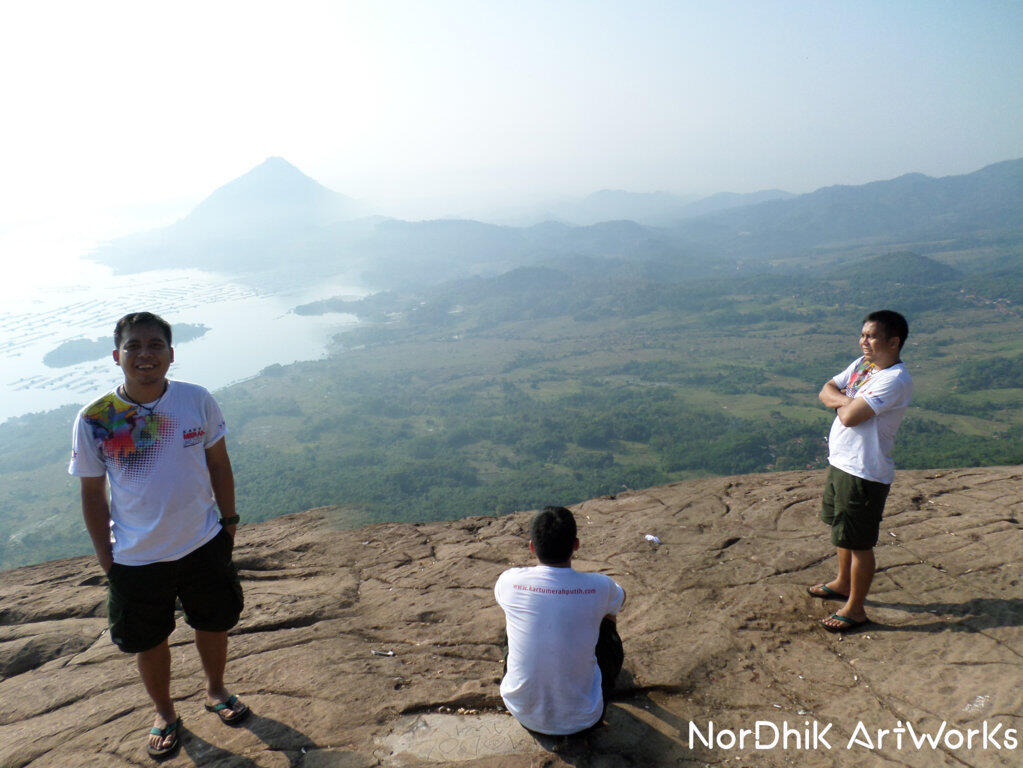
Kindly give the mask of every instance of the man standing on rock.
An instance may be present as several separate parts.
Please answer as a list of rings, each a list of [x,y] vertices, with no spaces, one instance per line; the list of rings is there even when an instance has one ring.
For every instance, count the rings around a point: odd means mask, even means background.
[[[195,631],[195,642],[206,677],[206,709],[233,727],[248,715],[248,709],[224,687],[229,629],[237,623],[244,601],[231,555],[237,522],[233,473],[224,438],[227,428],[216,401],[203,387],[165,378],[174,357],[169,323],[154,314],[140,311],[121,318],[115,327],[113,359],[123,372],[123,383],[80,411],[75,421],[70,474],[80,477],[83,514],[100,566],[108,577],[108,608],[111,638],[121,651],[135,654],[141,679],[156,708],[156,717],[146,745],[149,755],[158,760],[172,756],[180,745],[181,722],[170,694],[171,659],[168,638],[175,626],[175,600],[180,600],[187,622]]]
[[[607,575],[575,571],[571,566],[572,556],[579,547],[575,518],[567,508],[547,506],[531,522],[529,548],[539,562],[538,566],[513,568],[504,572],[495,584],[495,597],[505,613],[508,644],[506,670],[499,690],[509,712],[528,730],[547,735],[570,735],[586,730],[600,722],[624,657],[621,641],[616,630],[615,618],[625,601],[625,591]]]
[[[869,623],[863,606],[875,571],[874,548],[877,542],[884,505],[894,476],[894,465],[890,457],[896,432],[910,403],[913,387],[911,378],[900,358],[900,353],[908,335],[908,323],[902,315],[889,309],[870,313],[864,319],[860,339],[863,355],[823,387],[819,395],[821,402],[837,414],[829,434],[829,465],[822,502],[821,519],[831,527],[831,543],[837,548],[838,574],[832,581],[807,589],[811,596],[844,601],[844,605],[820,623],[830,632],[847,632]]]

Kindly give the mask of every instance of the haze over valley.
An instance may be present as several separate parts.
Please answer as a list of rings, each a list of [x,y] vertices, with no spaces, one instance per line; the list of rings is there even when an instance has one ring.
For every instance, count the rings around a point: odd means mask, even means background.
[[[905,176],[854,187],[827,187],[805,195],[731,196],[700,215],[683,212],[657,226],[617,217],[590,225],[551,220],[522,227],[459,219],[408,221],[368,215],[282,158],[272,158],[222,187],[177,224],[102,244],[91,255],[120,286],[145,286],[146,305],[185,327],[172,375],[211,384],[227,416],[242,508],[250,522],[317,506],[342,504],[346,524],[501,513],[707,475],[822,467],[828,415],[815,401],[819,386],[858,354],[855,343],[860,317],[881,304],[908,314],[912,333],[905,354],[919,386],[895,452],[900,467],[1020,463],[1023,356],[1023,160],[1010,160],[954,177]],[[0,470],[4,495],[0,524],[0,564],[6,567],[88,551],[73,484],[64,472],[73,406],[9,419],[0,426]],[[4,320],[7,372],[38,364],[43,372],[7,383],[18,392],[57,391],[79,403],[117,382],[117,370],[99,349],[117,316],[138,303],[130,295],[118,305],[83,292],[81,301],[46,312],[9,313]],[[648,203],[662,216],[662,196],[597,194],[602,206],[615,201],[637,217]],[[49,368],[44,357],[85,344],[90,353]]]

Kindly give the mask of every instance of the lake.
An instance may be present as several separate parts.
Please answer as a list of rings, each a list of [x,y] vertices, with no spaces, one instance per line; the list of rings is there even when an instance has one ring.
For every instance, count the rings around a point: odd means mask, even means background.
[[[21,283],[18,293],[5,296],[0,307],[0,421],[23,414],[88,401],[123,380],[111,357],[54,369],[43,364],[43,355],[71,339],[111,337],[116,320],[128,312],[147,310],[159,314],[169,322],[202,324],[211,329],[201,337],[175,346],[176,361],[171,366],[169,377],[194,382],[213,390],[254,375],[267,366],[323,357],[331,336],[357,323],[353,315],[300,316],[290,311],[299,304],[339,295],[362,296],[370,292],[348,277],[311,278],[306,282],[292,276],[284,286],[196,270],[158,270],[132,274],[114,274],[110,269],[84,260],[76,266],[76,280],[69,286],[66,274]]]

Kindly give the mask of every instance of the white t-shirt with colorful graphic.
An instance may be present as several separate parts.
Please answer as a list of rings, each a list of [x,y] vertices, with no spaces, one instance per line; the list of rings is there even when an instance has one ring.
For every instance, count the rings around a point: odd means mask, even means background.
[[[894,463],[890,457],[896,433],[902,421],[912,396],[913,382],[905,366],[902,362],[881,370],[860,357],[832,380],[848,397],[864,399],[874,413],[873,417],[853,427],[845,427],[837,416],[831,427],[829,438],[829,464],[859,478],[890,485],[894,478]]]
[[[111,536],[114,562],[126,565],[139,565],[179,559],[213,538],[219,530],[218,516],[204,451],[227,434],[223,416],[213,396],[201,386],[170,380],[163,396],[156,401],[140,406],[122,399],[114,390],[82,409],[75,420],[69,474],[81,477],[107,476],[110,492]]]
[[[595,650],[601,621],[605,615],[616,615],[625,600],[622,588],[607,575],[575,571],[569,567],[538,566],[507,569],[495,584],[495,597],[505,613],[509,650],[506,673],[500,687],[500,693],[510,713],[530,730],[553,735],[571,734],[588,728],[597,722],[603,710],[600,671],[596,661]]]

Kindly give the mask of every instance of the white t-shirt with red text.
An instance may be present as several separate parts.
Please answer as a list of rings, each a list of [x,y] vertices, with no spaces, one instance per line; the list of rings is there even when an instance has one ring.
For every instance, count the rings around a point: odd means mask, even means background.
[[[69,474],[81,477],[107,476],[110,492],[111,538],[114,562],[127,566],[180,559],[214,537],[221,529],[204,451],[226,435],[227,428],[220,410],[212,395],[201,386],[170,380],[162,398],[142,406],[126,401],[114,390],[82,409],[75,420]]]
[[[902,362],[881,370],[860,357],[833,379],[834,384],[849,397],[864,399],[874,413],[872,417],[854,427],[845,427],[836,416],[829,434],[829,464],[850,474],[871,481],[890,485],[894,478],[894,463],[890,457],[896,434],[910,402],[914,383]]]
[[[571,567],[538,566],[509,569],[500,576],[495,586],[495,596],[505,615],[509,649],[506,673],[500,687],[500,693],[510,713],[530,730],[553,735],[571,734],[589,728],[600,719],[603,708],[600,672],[594,652],[603,616],[617,614],[624,601],[624,590],[607,575],[575,571]]]

